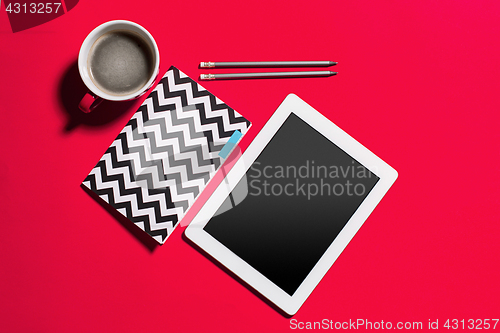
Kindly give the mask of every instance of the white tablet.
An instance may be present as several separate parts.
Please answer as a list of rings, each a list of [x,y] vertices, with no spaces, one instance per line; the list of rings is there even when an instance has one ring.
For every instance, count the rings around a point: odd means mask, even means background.
[[[290,315],[295,314],[329,269],[397,178],[397,172],[391,167],[297,96],[290,93],[226,176],[185,231],[188,238],[253,288]]]

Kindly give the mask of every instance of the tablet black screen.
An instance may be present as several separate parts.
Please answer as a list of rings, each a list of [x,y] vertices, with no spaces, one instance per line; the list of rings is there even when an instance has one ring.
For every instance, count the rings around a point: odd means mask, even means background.
[[[297,116],[292,113],[287,119],[241,180],[237,188],[246,188],[241,182],[247,182],[248,193],[243,201],[231,209],[212,218],[203,229],[291,296],[294,293],[324,253],[377,182],[379,178]]]

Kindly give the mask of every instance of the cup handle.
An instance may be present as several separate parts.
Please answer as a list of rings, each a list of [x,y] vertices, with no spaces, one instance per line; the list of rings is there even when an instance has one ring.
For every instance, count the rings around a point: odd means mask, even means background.
[[[94,108],[98,106],[103,100],[102,98],[94,95],[90,92],[87,92],[85,96],[82,99],[79,104],[79,109],[86,113],[87,113],[91,112]]]

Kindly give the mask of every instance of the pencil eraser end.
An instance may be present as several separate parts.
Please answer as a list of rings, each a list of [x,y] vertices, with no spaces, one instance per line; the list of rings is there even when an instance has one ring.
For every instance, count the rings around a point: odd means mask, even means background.
[[[211,80],[215,79],[214,75],[212,74],[201,74],[200,76],[200,80]]]
[[[199,67],[202,68],[212,68],[214,67],[214,63],[212,62],[200,62],[200,63]]]

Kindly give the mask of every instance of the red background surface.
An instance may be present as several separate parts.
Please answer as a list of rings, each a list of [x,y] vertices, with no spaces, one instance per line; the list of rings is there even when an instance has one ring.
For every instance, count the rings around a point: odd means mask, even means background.
[[[93,114],[83,115],[76,108],[85,91],[76,67],[79,45],[95,26],[112,19],[130,19],[146,27],[156,39],[161,53],[161,75],[173,64],[195,79],[202,71],[197,68],[199,61],[337,60],[339,76],[326,78],[220,81],[201,84],[254,123],[241,145],[244,150],[288,93],[297,94],[400,172],[398,180],[294,318],[298,321],[366,319],[372,321],[422,321],[426,327],[429,320],[494,318],[500,318],[499,172],[500,2],[496,1],[272,1],[116,1],[81,0],[73,10],[50,22],[22,32],[12,33],[3,4],[0,14],[0,101],[1,127],[0,183],[1,226],[0,239],[0,331],[5,332],[227,332],[290,332],[290,318],[285,317],[182,239],[183,228],[178,228],[163,246],[152,249],[79,187],[82,181],[142,101],[103,105]]]

